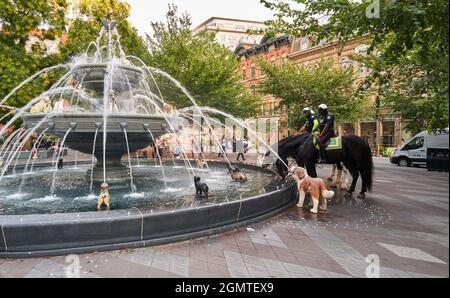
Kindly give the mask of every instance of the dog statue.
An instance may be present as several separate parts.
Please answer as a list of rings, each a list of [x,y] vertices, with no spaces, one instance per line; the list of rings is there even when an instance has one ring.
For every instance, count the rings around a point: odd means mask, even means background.
[[[228,163],[227,167],[229,171],[228,173],[229,173],[231,177],[234,182],[246,182],[248,181],[248,177],[243,173],[240,170],[236,165],[229,165]]]
[[[104,204],[107,208],[107,210],[110,210],[110,196],[108,188],[109,187],[107,183],[102,183],[101,186],[100,194],[98,200],[98,204],[97,208],[99,212]]]
[[[208,199],[209,192],[209,188],[207,184],[203,183],[201,183],[201,178],[195,175],[194,180],[196,191],[196,198],[203,198]]]
[[[51,104],[50,99],[47,95],[30,109],[30,113],[34,114],[43,113],[49,113],[51,110]]]
[[[320,209],[322,211],[327,211],[327,201],[333,198],[335,193],[333,191],[329,191],[325,183],[322,179],[309,177],[305,169],[300,167],[296,167],[291,170],[289,175],[293,177],[296,181],[298,186],[299,192],[299,203],[296,207],[303,208],[305,198],[307,193],[310,193],[313,201],[313,207],[311,210],[312,213],[317,214],[321,197],[322,197],[322,203]]]
[[[164,110],[167,114],[171,114],[175,113],[176,109],[174,106],[166,103],[165,105],[164,103]]]
[[[197,161],[196,162],[199,169],[208,169],[208,165],[207,160],[206,162],[203,158],[199,158],[195,160]]]
[[[57,166],[58,169],[63,169],[63,165],[64,163],[62,158],[61,157],[58,161]]]

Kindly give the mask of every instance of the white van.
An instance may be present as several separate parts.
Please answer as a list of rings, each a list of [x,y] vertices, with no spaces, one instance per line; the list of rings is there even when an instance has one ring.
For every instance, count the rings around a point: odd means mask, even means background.
[[[415,136],[414,138],[398,149],[396,149],[390,159],[391,163],[396,164],[402,167],[408,167],[414,164],[419,165],[426,165],[427,161],[427,151],[429,148],[438,149],[449,149],[449,131],[447,128],[446,130],[436,133],[429,134],[427,131],[423,132]]]

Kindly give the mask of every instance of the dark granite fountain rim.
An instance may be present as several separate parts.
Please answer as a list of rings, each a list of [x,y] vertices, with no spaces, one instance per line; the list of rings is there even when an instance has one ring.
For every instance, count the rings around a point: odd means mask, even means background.
[[[142,210],[136,207],[126,209],[96,212],[59,213],[49,214],[37,214],[15,215],[0,215],[0,225],[23,225],[42,224],[51,222],[54,224],[72,222],[93,222],[109,220],[114,220],[140,218],[144,216],[157,215],[165,215],[179,213],[179,214],[196,210],[212,209],[218,207],[230,206],[237,204],[242,204],[246,202],[259,199],[282,192],[295,186],[294,181],[275,181],[265,187],[273,186],[274,190],[239,200],[207,205],[203,205],[192,208],[187,207],[174,210],[153,211],[149,210]],[[274,173],[273,171],[259,167],[260,166],[249,164],[240,164],[240,168],[246,168],[268,173]],[[226,165],[226,162],[214,161],[210,161],[209,164]]]

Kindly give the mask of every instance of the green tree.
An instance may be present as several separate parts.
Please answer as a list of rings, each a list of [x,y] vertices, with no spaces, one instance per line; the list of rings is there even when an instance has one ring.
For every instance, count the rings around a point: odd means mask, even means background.
[[[271,32],[284,32],[296,36],[314,36],[318,42],[323,40],[338,41],[343,46],[347,40],[366,36],[370,44],[367,54],[373,54],[365,58],[360,57],[373,71],[365,85],[369,88],[375,88],[377,93],[376,108],[389,107],[399,114],[405,120],[406,128],[411,131],[430,130],[448,127],[448,14],[448,0],[400,0],[396,1],[382,0],[378,1],[368,0],[354,1],[316,0],[290,0],[286,2],[267,0],[259,0],[268,8],[276,11],[277,18],[267,23]],[[292,4],[301,4],[299,9],[293,8]]]
[[[151,23],[154,32],[153,36],[148,36],[147,41],[152,51],[152,65],[168,73],[180,82],[191,94],[196,100],[199,105],[214,107],[237,116],[244,117],[252,115],[256,112],[256,98],[240,84],[240,79],[238,75],[238,62],[231,51],[216,42],[214,33],[203,33],[193,37],[191,30],[191,18],[186,13],[178,15],[177,6],[169,6],[169,10],[166,16],[167,22]],[[166,101],[174,103],[180,108],[193,105],[188,98],[170,83],[158,76],[157,80]]]
[[[50,1],[44,0],[29,1],[25,0],[17,0],[13,1],[1,1],[0,10],[0,101],[15,87],[30,76],[44,68],[51,66],[59,62],[58,57],[54,55],[48,55],[43,47],[38,43],[45,39],[52,40],[60,36],[64,29],[64,18],[67,5],[66,0],[54,0]],[[11,106],[21,106],[30,99],[36,96],[44,90],[50,83],[55,78],[55,74],[41,76],[17,92],[7,103]],[[31,51],[26,51],[25,46],[31,34],[37,39],[37,43],[32,46]],[[42,30],[43,26],[47,29]],[[3,116],[0,112],[0,117]]]
[[[338,68],[334,66],[333,61],[322,59],[319,62],[309,67],[302,64],[296,65],[292,63],[287,63],[283,68],[260,61],[261,67],[265,71],[267,78],[260,87],[261,92],[267,94],[271,94],[282,99],[281,102],[286,107],[289,114],[289,127],[292,129],[298,129],[304,124],[305,120],[302,111],[306,106],[316,110],[321,103],[326,103],[335,116],[337,121],[346,122],[354,122],[362,115],[364,108],[365,101],[355,90],[354,86],[357,84],[357,77],[351,68]]]
[[[83,0],[78,3],[80,15],[70,24],[68,34],[68,41],[61,47],[62,60],[66,60],[75,55],[80,54],[85,52],[90,42],[95,41],[101,29],[101,19],[106,19],[111,12],[113,21],[117,22],[117,29],[119,33],[121,46],[127,55],[132,55],[140,58],[146,63],[150,63],[150,54],[142,39],[138,34],[136,29],[134,29],[128,20],[130,9],[129,3],[119,0]]]

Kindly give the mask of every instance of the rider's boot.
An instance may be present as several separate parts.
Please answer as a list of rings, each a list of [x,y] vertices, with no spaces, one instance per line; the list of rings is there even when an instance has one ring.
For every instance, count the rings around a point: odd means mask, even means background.
[[[326,156],[326,152],[325,148],[321,143],[319,153],[319,157],[318,164],[325,164],[327,163]]]

